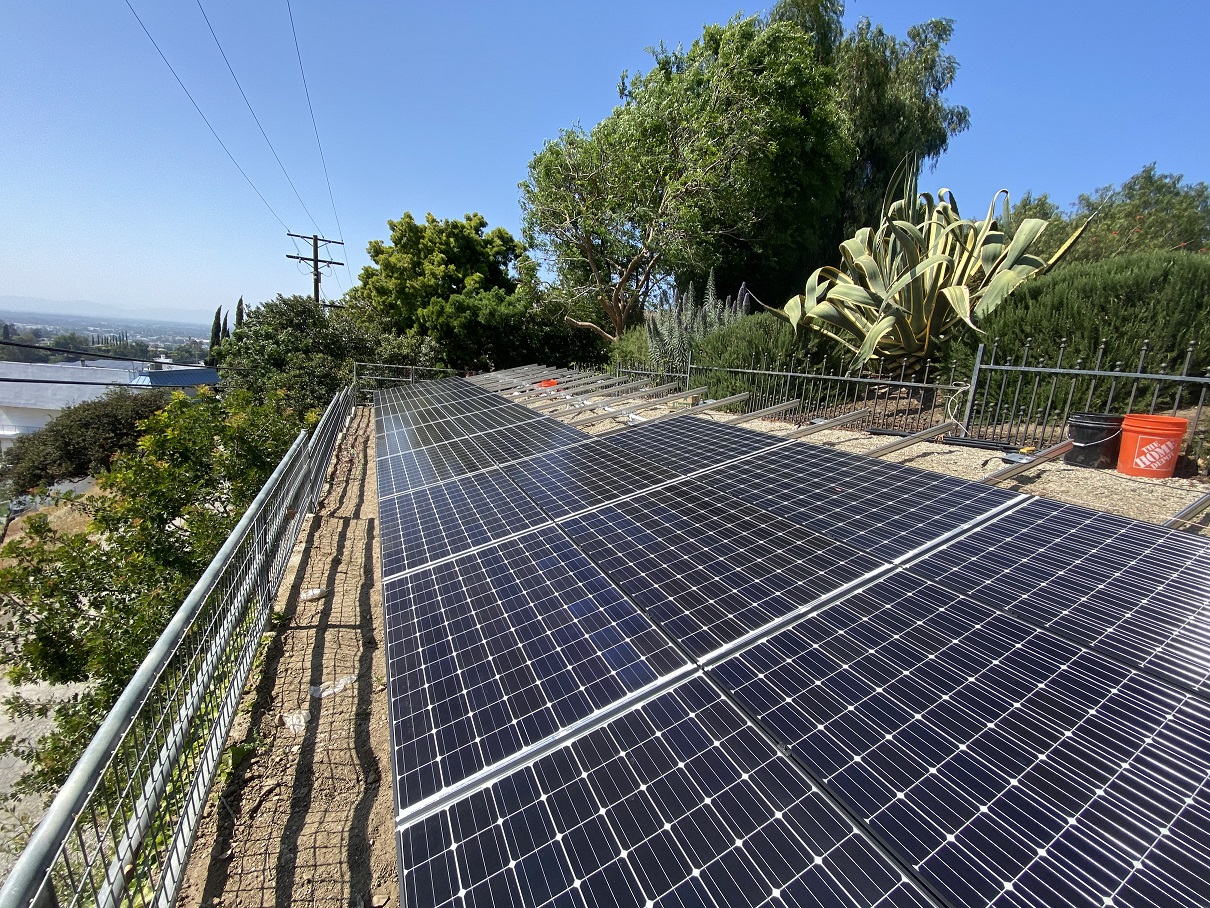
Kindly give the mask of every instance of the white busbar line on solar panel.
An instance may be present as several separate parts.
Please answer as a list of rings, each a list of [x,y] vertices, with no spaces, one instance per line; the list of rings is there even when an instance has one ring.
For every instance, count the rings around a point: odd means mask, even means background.
[[[635,424],[654,425],[681,416],[698,414],[716,409],[730,404],[743,402],[749,398],[751,392],[743,392],[723,399],[713,400],[698,404],[681,411],[669,413],[647,419],[635,416],[640,422]],[[600,437],[605,437],[630,428],[630,425],[624,425],[596,434]]]
[[[561,748],[578,738],[608,723],[624,713],[640,707],[693,677],[702,674],[694,665],[686,664],[615,701],[504,758],[417,802],[396,814],[396,830],[423,820],[475,791],[479,790]]]
[[[782,616],[703,656],[699,664],[705,668],[718,664],[726,659],[752,648],[775,634],[813,614],[871,586],[887,577],[905,570],[932,553],[948,546],[958,539],[995,522],[1007,514],[1024,506],[1031,497],[1023,495],[1016,499],[1010,499],[959,526],[954,528],[856,579]]]
[[[583,416],[565,423],[571,427],[575,427],[591,424],[609,419],[623,416],[640,411],[704,393],[708,390],[706,385],[693,389],[642,402],[615,410],[606,407],[604,413]]]

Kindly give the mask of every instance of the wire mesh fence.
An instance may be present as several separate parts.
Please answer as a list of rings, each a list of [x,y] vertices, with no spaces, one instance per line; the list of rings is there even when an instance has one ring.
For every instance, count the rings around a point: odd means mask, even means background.
[[[311,434],[302,432],[151,650],[87,748],[0,889],[0,905],[45,908],[81,905],[114,906],[172,905],[179,887],[192,843],[243,690],[295,542],[306,515],[316,505],[336,441],[351,412],[355,395],[351,386],[338,393]]]

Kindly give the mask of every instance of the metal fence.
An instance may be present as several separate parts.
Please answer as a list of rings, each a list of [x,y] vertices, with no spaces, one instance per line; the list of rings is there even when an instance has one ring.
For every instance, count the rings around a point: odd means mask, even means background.
[[[710,398],[721,399],[747,390],[751,397],[741,406],[745,413],[797,399],[802,403],[778,417],[800,423],[868,408],[870,415],[854,426],[885,432],[911,433],[953,418],[962,420],[963,432],[950,440],[996,448],[1047,447],[1066,438],[1069,419],[1073,413],[1166,413],[1183,416],[1190,422],[1184,452],[1199,460],[1206,454],[1210,415],[1207,409],[1210,373],[1191,375],[1194,348],[1191,344],[1179,369],[1149,363],[1148,343],[1129,372],[1122,361],[1111,362],[1103,343],[1093,362],[1065,362],[1066,346],[1061,346],[1055,362],[1031,361],[1028,341],[1019,358],[1002,356],[997,341],[989,348],[980,344],[970,373],[926,364],[918,377],[882,370],[858,375],[846,375],[841,364],[807,361],[786,371],[757,368],[725,368],[689,363],[682,372],[656,369],[640,364],[615,366],[617,376],[644,378],[658,384],[676,381],[685,389],[706,386]]]
[[[360,401],[372,391],[386,389],[402,383],[412,384],[421,381],[444,378],[465,374],[457,370],[437,367],[403,366],[378,363],[354,362],[353,385]]]
[[[912,433],[961,414],[961,406],[965,403],[969,385],[955,381],[952,368],[939,375],[933,366],[926,366],[918,380],[913,380],[902,370],[853,376],[842,373],[840,364],[805,361],[801,367],[786,372],[762,368],[727,368],[697,365],[690,362],[685,371],[675,373],[622,365],[615,369],[618,376],[647,378],[658,385],[676,381],[685,389],[706,386],[709,398],[720,399],[745,392],[750,396],[739,408],[746,413],[798,399],[799,405],[777,417],[799,423],[828,418],[863,408],[870,414],[851,426],[891,432]]]
[[[1160,413],[1187,418],[1190,426],[1184,452],[1200,459],[1205,451],[1207,436],[1207,394],[1210,389],[1210,369],[1203,375],[1190,375],[1195,347],[1190,344],[1178,373],[1167,364],[1149,365],[1149,344],[1145,341],[1135,368],[1127,372],[1122,361],[1110,362],[1104,342],[1090,366],[1081,359],[1065,365],[1066,345],[1061,345],[1054,363],[1030,362],[1030,346],[1027,342],[1019,358],[1000,358],[998,341],[988,348],[981,345],[976,355],[963,420],[967,436],[997,445],[1047,447],[1065,438],[1070,416],[1074,413]]]
[[[47,908],[72,905],[171,905],[175,900],[193,839],[276,594],[305,516],[317,503],[334,447],[355,403],[352,387],[338,393],[311,434],[301,433],[142,663],[55,798],[0,891],[0,906]]]

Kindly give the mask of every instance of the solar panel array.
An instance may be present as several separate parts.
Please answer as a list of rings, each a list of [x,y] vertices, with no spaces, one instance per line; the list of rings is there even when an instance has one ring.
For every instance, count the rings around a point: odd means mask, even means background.
[[[523,405],[554,393],[535,384],[550,373],[517,371],[403,387],[377,397],[380,530],[402,904],[411,905],[1141,906],[1210,904],[1210,545],[1194,536],[689,416],[595,439]]]

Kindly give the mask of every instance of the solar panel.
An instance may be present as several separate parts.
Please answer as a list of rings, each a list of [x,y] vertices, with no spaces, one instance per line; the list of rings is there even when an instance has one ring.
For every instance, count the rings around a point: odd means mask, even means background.
[[[531,534],[384,582],[388,672],[400,810],[654,682],[683,664],[683,660],[607,579],[552,528]]]
[[[1210,827],[1202,824],[1210,807],[1210,714],[1204,701],[996,610],[902,573],[806,619],[711,670],[711,674],[804,762],[814,775],[955,905],[1076,905],[1143,904],[1119,899],[1135,874],[1164,879],[1173,904],[1191,904],[1207,892],[1168,875],[1159,848],[1180,854],[1189,874],[1210,881]]]
[[[1210,544],[1204,539],[1070,505],[1036,499],[912,567],[919,576],[960,589],[975,600],[1006,611],[1120,660],[1206,692],[1210,675]]]
[[[492,469],[381,500],[379,507],[379,529],[383,577],[387,578],[404,571],[534,527],[547,522],[547,517],[531,501],[520,495],[500,470]]]
[[[577,446],[562,448],[543,456],[516,462],[504,470],[521,491],[552,517],[561,517],[606,503],[623,496],[677,478],[675,473],[615,446],[604,439],[593,439]]]
[[[696,660],[880,567],[882,562],[740,502],[676,484],[566,521],[561,525],[578,547],[597,563],[615,583]]]
[[[459,380],[378,395],[380,513],[402,893],[404,905],[731,905],[1132,906],[1210,904],[1210,707],[1205,698],[1210,661],[1210,544],[1134,522],[687,416],[594,439],[511,401],[508,382]],[[542,375],[531,368],[514,376],[532,384]]]
[[[930,903],[732,708],[702,679],[695,679],[478,791],[445,810],[405,827],[399,833],[404,905],[473,906],[525,905],[608,906],[692,905],[743,906],[925,906]]]
[[[634,455],[649,459],[658,451],[660,465],[681,475],[685,475],[707,467],[714,466],[749,454],[785,443],[784,439],[739,427],[691,417],[682,417],[648,425],[640,425],[621,433],[608,436],[610,443]]]
[[[529,456],[580,442],[588,438],[584,433],[566,426],[554,419],[543,418],[511,427],[507,430],[476,437],[476,442],[494,462],[504,464]]]
[[[699,484],[750,503],[815,531],[851,544],[875,556],[893,560],[1020,496],[1005,490],[907,466],[800,442],[752,457],[744,462],[743,469],[704,476]]]

